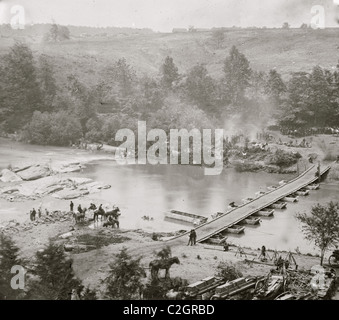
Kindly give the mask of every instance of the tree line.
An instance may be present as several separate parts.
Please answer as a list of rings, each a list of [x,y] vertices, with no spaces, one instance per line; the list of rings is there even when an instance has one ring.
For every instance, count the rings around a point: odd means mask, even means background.
[[[225,120],[236,114],[244,121],[256,122],[274,117],[282,131],[316,127],[335,126],[339,119],[338,93],[339,77],[338,69],[330,70],[315,66],[311,72],[294,72],[286,82],[275,68],[267,73],[252,69],[246,56],[233,46],[223,62],[221,78],[213,78],[209,73],[206,64],[198,64],[185,72],[180,72],[172,57],[167,56],[160,67],[159,76],[138,76],[134,68],[123,58],[108,65],[99,77],[94,77],[90,84],[82,80],[74,73],[68,74],[65,81],[60,81],[60,75],[50,56],[34,54],[28,45],[18,42],[1,58],[0,71],[2,76],[0,80],[0,131],[4,134],[17,132],[21,140],[38,144],[67,145],[83,139],[89,142],[99,142],[114,143],[114,135],[121,127],[136,130],[137,120],[147,121],[149,128],[161,128],[168,132],[171,128],[223,128]]]

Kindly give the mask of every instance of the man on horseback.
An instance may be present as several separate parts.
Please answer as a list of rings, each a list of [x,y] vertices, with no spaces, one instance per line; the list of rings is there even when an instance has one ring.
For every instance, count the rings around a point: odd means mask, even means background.
[[[98,222],[98,217],[100,214],[101,218],[102,221],[102,217],[105,215],[105,211],[102,207],[102,204],[100,204],[99,208],[95,211],[94,212],[93,220],[95,221],[96,219]]]
[[[80,203],[77,209],[79,213],[83,213],[83,211],[81,207],[81,205]]]
[[[89,209],[91,210],[95,210],[96,209],[96,205],[94,203],[90,203]]]

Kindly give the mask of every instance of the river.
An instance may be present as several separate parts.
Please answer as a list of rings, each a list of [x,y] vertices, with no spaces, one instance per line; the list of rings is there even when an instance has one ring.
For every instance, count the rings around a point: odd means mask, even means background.
[[[194,213],[208,217],[218,211],[225,211],[230,202],[240,203],[242,199],[254,196],[257,191],[265,191],[269,185],[277,185],[279,181],[293,179],[293,175],[268,174],[264,172],[256,173],[240,173],[231,168],[225,169],[219,176],[205,176],[202,168],[197,167],[173,165],[129,165],[123,166],[116,163],[106,155],[98,153],[89,153],[85,151],[65,148],[30,146],[19,143],[10,143],[6,140],[0,140],[0,170],[7,167],[11,163],[33,160],[63,160],[88,162],[82,172],[63,174],[64,175],[91,178],[96,181],[111,185],[111,188],[82,198],[73,200],[75,207],[80,203],[84,206],[88,206],[91,201],[100,204],[118,205],[121,210],[120,224],[122,229],[141,229],[151,232],[165,232],[190,229],[190,225],[168,220],[164,216],[165,211],[173,209]],[[276,210],[273,218],[263,218],[259,226],[246,226],[244,235],[230,235],[228,240],[232,243],[259,249],[263,245],[270,249],[293,250],[298,247],[302,253],[318,253],[317,249],[305,240],[301,231],[301,226],[294,216],[297,212],[310,211],[312,205],[338,199],[339,185],[330,183],[325,181],[317,191],[311,191],[309,196],[300,198],[300,202],[293,204],[289,202],[286,210]],[[43,208],[53,209],[68,210],[70,201],[59,200],[49,196],[40,200],[20,202],[8,202],[0,198],[0,222],[12,219],[19,221],[29,220],[27,213],[32,207],[37,207],[42,203]],[[151,221],[142,220],[143,215],[154,219]]]

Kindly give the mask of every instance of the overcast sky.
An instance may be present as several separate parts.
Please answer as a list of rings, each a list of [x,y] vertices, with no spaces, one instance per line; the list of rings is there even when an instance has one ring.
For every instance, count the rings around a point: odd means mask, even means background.
[[[335,18],[339,12],[339,7],[333,3],[339,0],[19,0],[15,1],[9,0],[0,0],[0,23],[8,23],[11,17],[10,8],[15,5],[21,5],[25,8],[26,18],[26,23],[49,23],[53,21],[59,24],[70,25],[81,25],[103,27],[108,26],[125,27],[150,28],[156,31],[170,32],[173,28],[186,28],[190,25],[200,28],[239,26],[245,27],[254,26],[280,27],[287,20],[292,26],[299,27],[303,22],[310,23],[312,17],[311,8],[315,5],[321,5],[325,8],[326,26],[336,26]]]

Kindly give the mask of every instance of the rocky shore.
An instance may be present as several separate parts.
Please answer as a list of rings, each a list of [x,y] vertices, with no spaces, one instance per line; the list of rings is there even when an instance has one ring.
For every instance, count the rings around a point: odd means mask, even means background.
[[[5,185],[0,190],[0,197],[12,201],[16,201],[33,200],[41,198],[47,195],[51,195],[59,199],[74,199],[84,195],[98,192],[102,189],[110,188],[110,185],[106,185],[87,178],[71,177],[62,177],[62,174],[66,173],[79,172],[84,168],[84,164],[77,162],[56,162],[52,163],[25,164],[17,165],[7,169],[3,169],[0,174],[0,179]]]

